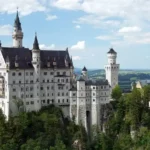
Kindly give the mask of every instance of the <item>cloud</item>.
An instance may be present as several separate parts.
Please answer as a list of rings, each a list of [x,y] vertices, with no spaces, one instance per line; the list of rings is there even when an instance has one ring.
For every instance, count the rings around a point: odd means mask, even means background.
[[[115,38],[112,36],[106,35],[108,36],[99,36],[95,37],[96,39],[101,40],[111,40]]]
[[[92,54],[92,57],[96,56],[94,55],[96,54]]]
[[[46,4],[47,3],[42,0],[24,0],[26,1],[22,0],[6,0],[4,1],[0,0],[0,12],[3,13],[7,13],[9,14],[16,13],[16,9],[18,6],[20,14],[23,16],[28,15],[34,12],[39,12],[46,11],[47,9]]]
[[[80,1],[82,0],[53,0],[51,3],[52,6],[57,7],[63,9],[71,10],[75,10],[80,9]]]
[[[76,29],[80,29],[82,27],[80,25],[76,25],[75,27]]]
[[[73,56],[72,58],[74,61],[79,60],[81,60],[81,57],[79,56]]]
[[[85,48],[85,41],[78,41],[76,45],[71,46],[71,49],[74,50],[84,50]]]
[[[56,15],[48,15],[46,18],[46,20],[50,20],[48,21],[53,20],[54,20],[58,18]]]
[[[8,24],[9,25],[1,25],[0,28],[0,36],[7,36],[12,35],[12,31],[13,27],[12,26]]]
[[[135,32],[140,32],[141,30],[142,29],[136,26],[132,26],[134,27],[124,27],[118,30],[120,31],[117,32],[122,33]]]
[[[41,44],[39,45],[40,49],[47,50],[55,49],[55,45],[53,44],[52,44],[49,46],[43,45],[45,44]]]

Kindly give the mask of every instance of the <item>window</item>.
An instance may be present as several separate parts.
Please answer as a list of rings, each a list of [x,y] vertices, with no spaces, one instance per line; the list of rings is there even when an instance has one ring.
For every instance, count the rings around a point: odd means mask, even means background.
[[[68,93],[66,93],[66,96],[68,96]]]
[[[30,72],[30,75],[33,76],[33,72]]]
[[[26,83],[28,83],[28,80],[26,80]]]
[[[62,101],[64,104],[64,99]]]
[[[23,91],[23,87],[22,86],[21,91]]]
[[[13,81],[13,84],[15,84],[15,81]]]
[[[21,84],[21,81],[19,81],[19,84]]]
[[[49,86],[48,85],[47,90],[49,90]]]
[[[57,75],[60,75],[60,72],[57,72]]]
[[[54,103],[54,99],[52,99],[52,103]]]
[[[53,82],[53,79],[50,81]]]
[[[12,96],[13,99],[16,99],[16,96]]]
[[[18,75],[21,76],[21,72],[19,72]]]
[[[60,96],[60,93],[58,93],[58,96]]]
[[[52,95],[53,97],[53,92]]]
[[[66,72],[63,72],[63,75],[66,75]]]
[[[28,87],[26,87],[26,91],[28,91]]]
[[[15,72],[14,73],[13,71],[12,76],[15,76]]]
[[[46,95],[49,96],[49,93]]]
[[[33,87],[30,87],[30,91],[34,90],[33,89]]]
[[[93,103],[95,100],[96,99],[93,99]]]
[[[42,100],[43,103],[45,103],[45,100]]]
[[[30,97],[33,98],[33,95],[31,93]]]
[[[33,83],[33,80],[31,80],[30,83]]]
[[[62,96],[64,96],[64,93],[62,93]]]
[[[45,80],[43,80],[43,83],[45,83]]]
[[[68,89],[68,86],[66,86],[66,89]]]
[[[47,101],[48,105],[50,102],[49,98]]]
[[[75,92],[74,94],[73,92],[73,96],[76,96]]]
[[[34,101],[31,101],[31,104],[34,104]]]
[[[44,72],[44,75],[47,75],[47,72]]]
[[[39,88],[42,90],[43,90],[43,87]]]
[[[95,96],[95,93],[93,93],[93,96]]]
[[[58,103],[60,103],[60,100],[58,98]]]
[[[26,105],[29,105],[29,102],[26,102]]]
[[[67,100],[67,104],[69,102],[68,98]]]
[[[16,92],[16,90],[17,89],[13,88],[13,92]]]
[[[47,83],[49,83],[49,80],[47,80]]]
[[[58,82],[60,82],[60,79],[58,79]]]
[[[53,75],[55,73],[52,72],[49,74]]]
[[[21,98],[23,98],[23,94],[22,93]]]
[[[26,76],[28,76],[28,72],[26,72]]]
[[[92,88],[95,89],[95,87]]]
[[[68,79],[66,79],[66,82],[68,82]]]

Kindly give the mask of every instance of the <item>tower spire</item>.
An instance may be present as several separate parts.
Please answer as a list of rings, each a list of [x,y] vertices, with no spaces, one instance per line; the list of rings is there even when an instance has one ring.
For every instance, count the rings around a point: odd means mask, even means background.
[[[23,35],[20,19],[19,20],[18,6],[17,8],[16,17],[14,21],[14,30],[12,35],[13,41],[13,47],[21,48],[23,44]]]
[[[37,37],[37,33],[35,31],[35,37],[33,45],[33,49],[38,50],[39,50],[39,45]]]
[[[17,10],[16,17],[14,23],[14,27],[18,29],[18,30],[22,30],[20,21],[19,17],[18,8],[17,6]]]

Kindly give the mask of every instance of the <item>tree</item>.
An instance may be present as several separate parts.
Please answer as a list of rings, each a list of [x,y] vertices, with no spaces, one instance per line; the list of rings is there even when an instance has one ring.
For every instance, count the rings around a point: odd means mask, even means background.
[[[117,101],[121,98],[122,94],[122,91],[119,85],[115,85],[117,86],[112,90],[112,94],[111,95],[113,99]]]

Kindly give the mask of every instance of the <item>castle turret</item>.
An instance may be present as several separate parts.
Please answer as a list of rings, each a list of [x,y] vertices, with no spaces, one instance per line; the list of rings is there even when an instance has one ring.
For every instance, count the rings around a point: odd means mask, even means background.
[[[82,70],[82,76],[84,79],[85,80],[89,79],[88,78],[87,70],[85,66],[84,67]]]
[[[23,34],[20,21],[18,13],[18,9],[17,12],[16,17],[14,23],[14,28],[12,36],[13,40],[13,47],[19,48],[23,46],[23,41],[22,43],[23,35]]]
[[[35,37],[33,45],[32,54],[32,62],[34,69],[34,102],[35,110],[36,110],[38,111],[41,107],[40,90],[40,66],[41,68],[40,63],[41,65],[40,56],[40,52],[39,45],[36,33],[35,36]]]
[[[119,64],[116,64],[117,53],[114,51],[115,50],[111,48],[107,54],[108,60],[108,65],[105,66],[106,78],[107,79],[109,83],[112,88],[113,89],[118,83],[118,76],[119,68]]]
[[[87,123],[86,108],[86,100],[85,96],[86,98],[85,87],[85,81],[82,76],[78,79],[80,80],[77,80],[77,114],[76,123],[79,124],[81,123],[85,128],[87,131]]]

